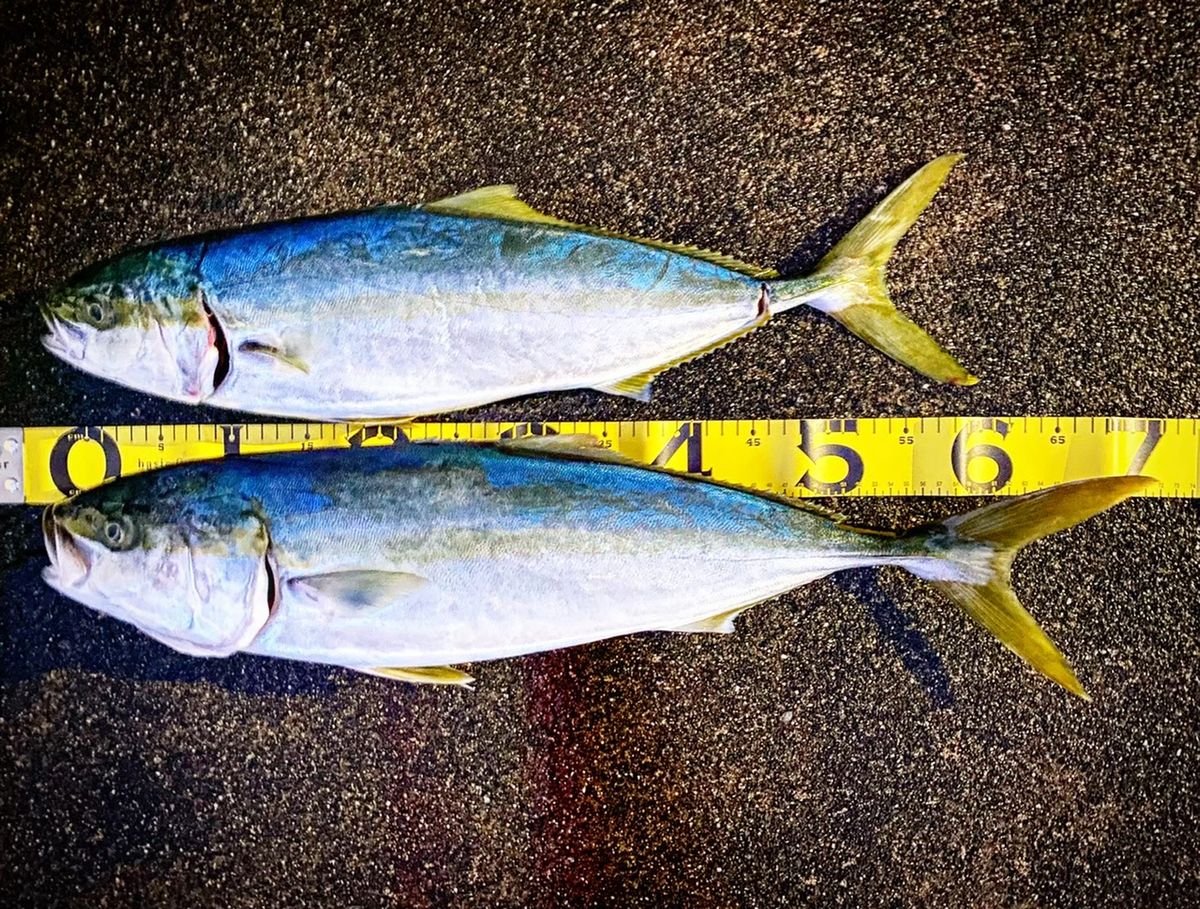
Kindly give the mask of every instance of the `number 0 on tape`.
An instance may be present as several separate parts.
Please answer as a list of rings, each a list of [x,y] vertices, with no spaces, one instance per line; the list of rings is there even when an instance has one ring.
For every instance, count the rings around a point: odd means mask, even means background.
[[[1200,495],[1200,420],[1066,417],[914,418],[893,417],[852,419],[503,423],[314,424],[310,423],[45,427],[0,429],[0,503],[46,504],[122,475],[184,462],[268,452],[399,444],[432,440],[477,442],[541,434],[590,434],[603,446],[649,464],[791,497],[1016,495],[1075,479],[1143,473],[1159,481],[1145,495],[1194,498]]]

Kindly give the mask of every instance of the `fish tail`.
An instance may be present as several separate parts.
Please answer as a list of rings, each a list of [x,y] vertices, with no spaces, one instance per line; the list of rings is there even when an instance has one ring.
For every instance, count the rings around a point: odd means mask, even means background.
[[[802,278],[772,282],[772,295],[777,312],[804,303],[829,315],[848,330],[894,360],[940,382],[966,386],[975,384],[978,380],[928,334],[895,307],[886,288],[886,265],[897,243],[926,208],[962,154],[946,154],[926,164],[877,205],[822,259],[812,274]]]
[[[1026,544],[1074,525],[1139,492],[1156,481],[1139,475],[1090,479],[1067,483],[1015,498],[1000,501],[911,533],[935,559],[917,559],[904,567],[928,581],[1001,642],[1039,672],[1085,700],[1090,699],[1062,654],[1019,602],[1011,586],[1010,571],[1015,554]]]

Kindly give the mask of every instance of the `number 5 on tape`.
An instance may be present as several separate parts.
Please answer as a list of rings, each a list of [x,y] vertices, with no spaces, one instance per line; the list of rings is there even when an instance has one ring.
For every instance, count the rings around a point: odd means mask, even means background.
[[[280,451],[386,446],[428,441],[482,442],[533,435],[582,434],[594,436],[601,446],[643,463],[796,498],[840,495],[945,496],[1019,494],[1063,482],[1090,477],[1144,474],[1158,479],[1147,495],[1186,497],[1200,496],[1200,420],[1170,419],[1049,417],[864,418],[807,420],[479,423],[335,424],[250,424],[48,427],[0,429],[0,503],[48,503],[118,476],[189,461]]]

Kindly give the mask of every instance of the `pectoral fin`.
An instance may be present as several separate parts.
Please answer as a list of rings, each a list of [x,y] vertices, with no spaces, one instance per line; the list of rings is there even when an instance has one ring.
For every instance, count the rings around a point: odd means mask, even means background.
[[[249,339],[239,343],[238,350],[242,353],[258,355],[268,358],[280,364],[297,370],[306,374],[310,372],[310,367],[306,360],[296,352],[290,351],[281,344],[260,340]]]
[[[354,613],[391,604],[411,594],[428,583],[427,579],[413,573],[362,570],[319,574],[293,578],[287,581],[288,586],[294,594],[325,605],[330,608]]]
[[[736,629],[733,621],[752,604],[725,611],[670,630],[673,631],[695,633],[715,633],[726,634],[733,633]]]
[[[438,685],[451,685],[470,688],[475,679],[468,674],[449,666],[435,666],[433,667],[371,667],[360,669],[365,673],[412,683]]]

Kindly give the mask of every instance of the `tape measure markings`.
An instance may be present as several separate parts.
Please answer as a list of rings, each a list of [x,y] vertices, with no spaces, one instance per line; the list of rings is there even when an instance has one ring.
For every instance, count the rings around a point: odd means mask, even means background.
[[[825,419],[601,422],[584,421],[373,424],[277,423],[0,428],[0,503],[43,504],[113,477],[177,463],[264,452],[394,444],[398,440],[453,440],[474,442],[555,433],[591,434],[601,445],[645,463],[793,497],[1015,495],[1073,479],[1143,472],[1160,480],[1145,495],[1200,498],[1200,420],[1182,419],[1035,416],[1031,417],[898,417]]]

